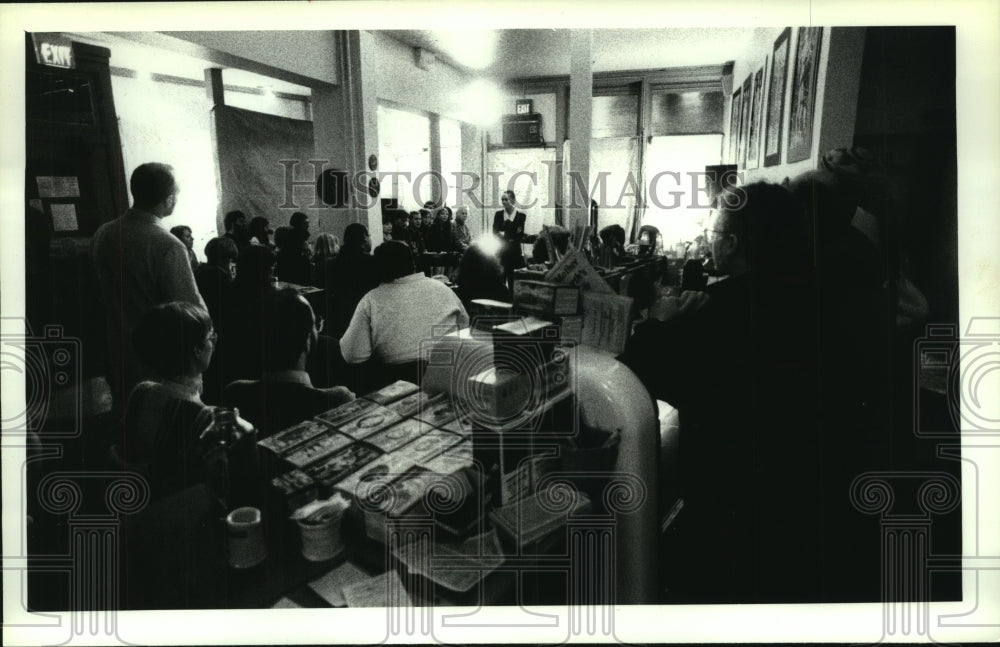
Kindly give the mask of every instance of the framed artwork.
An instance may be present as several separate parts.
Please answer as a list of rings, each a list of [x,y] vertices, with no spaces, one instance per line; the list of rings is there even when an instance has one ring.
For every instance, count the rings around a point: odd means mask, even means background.
[[[737,158],[737,164],[746,169],[746,161],[748,148],[749,128],[749,121],[751,108],[752,90],[752,74],[749,74],[742,85],[741,102],[740,129]]]
[[[805,28],[800,26],[797,31],[795,70],[792,79],[792,93],[789,123],[789,139],[787,157],[788,163],[807,159],[811,154],[815,104],[815,95],[822,35],[822,27]]]
[[[764,166],[774,166],[781,163],[781,153],[784,101],[786,89],[787,70],[791,28],[787,26],[776,39],[773,51],[768,92],[766,125],[764,141]]]
[[[741,88],[737,88],[733,93],[731,103],[731,120],[729,134],[729,160],[734,164],[738,163],[737,153],[738,149],[740,118],[740,112],[742,107],[741,92]]]
[[[764,84],[764,77],[766,66],[766,58],[764,63],[753,76],[751,107],[749,121],[749,133],[746,165],[747,169],[754,169],[758,167],[760,154],[760,135],[762,123],[762,115]]]

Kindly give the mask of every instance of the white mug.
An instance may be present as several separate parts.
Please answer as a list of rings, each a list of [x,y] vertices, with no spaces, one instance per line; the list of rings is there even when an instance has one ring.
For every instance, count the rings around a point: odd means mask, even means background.
[[[243,569],[255,566],[263,561],[267,556],[266,546],[264,541],[260,510],[253,507],[241,507],[230,512],[226,519],[229,542],[229,564],[234,568]]]

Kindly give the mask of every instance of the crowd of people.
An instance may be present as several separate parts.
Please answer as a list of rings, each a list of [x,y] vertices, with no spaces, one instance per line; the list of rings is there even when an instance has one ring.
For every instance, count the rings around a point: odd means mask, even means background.
[[[109,354],[108,379],[112,392],[114,418],[121,422],[112,453],[153,480],[156,496],[187,486],[206,476],[197,469],[215,407],[232,407],[257,440],[398,379],[419,380],[421,341],[435,329],[468,326],[467,306],[478,297],[506,297],[500,261],[472,245],[463,207],[452,221],[449,207],[425,208],[426,228],[409,235],[406,214],[396,218],[399,228],[373,252],[367,227],[356,222],[346,226],[342,239],[324,231],[311,240],[308,215],[293,213],[288,226],[272,231],[268,220],[231,210],[223,219],[224,234],[207,242],[204,263],[194,255],[192,229],[181,225],[167,233],[158,221],[173,213],[179,189],[171,167],[153,162],[137,167],[130,180],[134,207],[96,232],[92,251],[107,314]],[[420,255],[429,249],[446,249],[462,254],[459,290],[418,270]],[[318,299],[308,301],[300,286],[319,286]]]
[[[862,196],[835,168],[823,168],[778,185],[761,182],[728,189],[718,200],[704,245],[720,280],[681,293],[663,291],[634,330],[620,359],[636,373],[654,398],[673,404],[681,413],[681,487],[686,509],[679,540],[684,562],[675,574],[689,601],[718,601],[721,590],[734,601],[780,601],[813,586],[848,587],[854,538],[844,495],[850,476],[878,457],[887,367],[878,355],[892,311],[885,286],[891,282],[872,243],[849,225]],[[418,212],[386,209],[384,242],[372,252],[368,229],[356,222],[345,227],[342,244],[332,233],[319,233],[310,247],[309,217],[298,212],[272,235],[268,220],[234,211],[224,217],[225,234],[207,243],[204,264],[193,260],[190,228],[175,228],[171,237],[157,222],[173,212],[178,188],[170,166],[144,163],[131,176],[134,207],[96,232],[93,252],[107,307],[110,351],[109,382],[123,425],[119,456],[154,479],[158,495],[205,477],[196,459],[215,404],[231,407],[259,439],[398,379],[420,381],[421,345],[433,329],[467,327],[473,299],[509,300],[513,271],[523,265],[548,261],[543,245],[527,260],[520,254],[526,219],[508,192],[494,218],[493,233],[504,242],[494,254],[473,243],[466,221],[469,211],[428,204]],[[420,257],[428,251],[461,253],[452,287],[420,270]],[[602,230],[593,259],[624,256],[624,230]],[[323,300],[311,302],[293,288],[279,288],[274,279],[322,288]],[[554,247],[565,246],[565,231],[554,230]]]

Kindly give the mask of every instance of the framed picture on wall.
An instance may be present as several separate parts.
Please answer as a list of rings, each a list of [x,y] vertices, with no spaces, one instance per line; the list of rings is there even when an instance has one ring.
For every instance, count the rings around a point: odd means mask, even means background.
[[[753,76],[751,108],[749,122],[749,136],[748,140],[747,169],[756,169],[759,165],[762,116],[764,85],[764,80],[766,65],[766,58],[764,63]]]
[[[737,158],[737,164],[746,169],[746,164],[748,145],[752,92],[752,74],[749,74],[742,85],[741,102],[740,129]]]
[[[805,28],[800,26],[797,31],[795,70],[792,79],[792,92],[789,122],[789,137],[787,161],[793,162],[808,159],[811,153],[814,118],[816,85],[822,36],[822,27]]]
[[[738,163],[737,153],[738,149],[740,118],[740,114],[742,106],[741,93],[741,88],[737,88],[732,94],[731,107],[731,120],[729,134],[729,161],[734,164]]]
[[[780,164],[781,160],[782,128],[784,101],[786,89],[787,70],[791,28],[787,26],[775,41],[772,58],[770,78],[768,90],[766,126],[764,141],[764,166],[774,166]]]

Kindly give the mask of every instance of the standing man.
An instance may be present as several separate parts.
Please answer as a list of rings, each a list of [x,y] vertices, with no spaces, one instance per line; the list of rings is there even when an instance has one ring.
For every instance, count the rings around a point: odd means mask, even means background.
[[[455,221],[452,228],[452,246],[456,252],[464,252],[471,244],[471,234],[466,222],[468,215],[468,208],[464,206],[456,207],[455,216]]]
[[[119,414],[123,409],[131,388],[146,375],[133,352],[132,332],[139,317],[154,306],[175,301],[187,302],[205,309],[205,304],[196,287],[187,250],[184,244],[164,228],[161,220],[174,212],[179,189],[170,166],[159,163],[146,163],[135,169],[129,182],[134,205],[119,218],[101,226],[93,236],[92,253],[107,318],[108,350],[108,381],[111,388],[114,410]]]
[[[515,196],[513,191],[507,190],[500,196],[503,208],[495,213],[493,224],[493,234],[503,239],[504,244],[498,256],[504,268],[508,289],[512,290],[514,270],[524,267],[525,263],[521,248],[521,241],[525,231],[526,216],[523,212],[517,211],[515,205]]]

